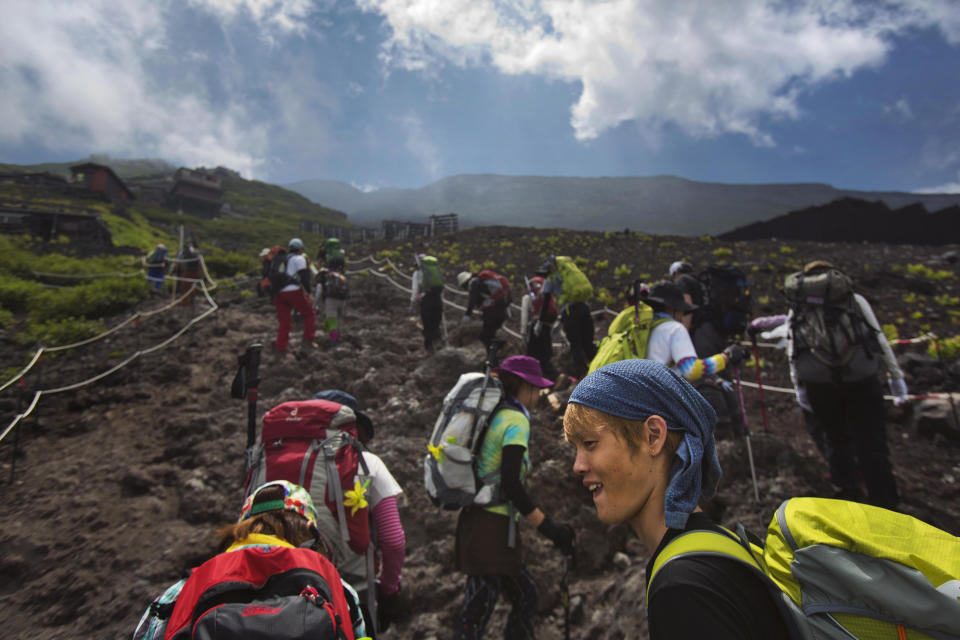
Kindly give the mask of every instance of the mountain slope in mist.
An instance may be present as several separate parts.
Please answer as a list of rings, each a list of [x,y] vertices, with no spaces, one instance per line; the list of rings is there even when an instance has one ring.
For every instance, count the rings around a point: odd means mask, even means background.
[[[672,176],[585,178],[473,174],[447,177],[418,189],[388,188],[365,192],[339,181],[311,180],[282,185],[320,204],[346,212],[353,223],[370,224],[386,219],[417,221],[433,214],[459,213],[462,226],[504,225],[597,230],[635,229],[650,233],[686,235],[717,234],[758,221],[769,219],[797,209],[824,204],[845,196],[883,202],[893,209],[920,202],[931,212],[960,203],[960,194],[916,194],[904,192],[873,192],[838,189],[830,185],[814,183],[778,184],[731,184],[699,182]]]

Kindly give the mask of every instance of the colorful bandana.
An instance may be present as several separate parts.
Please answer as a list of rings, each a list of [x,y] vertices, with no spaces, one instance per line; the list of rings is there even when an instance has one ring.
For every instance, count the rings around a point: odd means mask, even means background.
[[[284,480],[279,480],[264,484],[258,488],[245,500],[238,522],[245,520],[261,513],[277,510],[290,510],[302,516],[316,529],[318,517],[314,504],[309,494],[303,487]],[[267,501],[254,504],[255,497],[265,488],[278,485],[284,488],[284,500]]]

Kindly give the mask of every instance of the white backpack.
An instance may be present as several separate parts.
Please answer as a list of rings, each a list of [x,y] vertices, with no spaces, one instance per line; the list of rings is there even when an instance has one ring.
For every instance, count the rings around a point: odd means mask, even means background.
[[[424,462],[424,482],[428,493],[434,504],[445,509],[454,510],[469,506],[488,506],[502,502],[498,484],[488,477],[480,478],[477,474],[477,456],[487,430],[489,420],[504,396],[500,380],[485,373],[464,373],[445,397],[442,410],[435,424]]]

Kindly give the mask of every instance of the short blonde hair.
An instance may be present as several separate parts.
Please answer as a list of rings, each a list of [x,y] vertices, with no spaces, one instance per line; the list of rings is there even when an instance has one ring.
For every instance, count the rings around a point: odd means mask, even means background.
[[[576,403],[569,403],[564,414],[563,424],[564,436],[567,441],[573,444],[584,441],[586,433],[604,429],[608,429],[619,439],[625,443],[632,453],[638,452],[647,430],[646,420],[633,420],[619,417]],[[671,456],[675,453],[683,437],[683,432],[674,430],[668,430],[665,448]]]

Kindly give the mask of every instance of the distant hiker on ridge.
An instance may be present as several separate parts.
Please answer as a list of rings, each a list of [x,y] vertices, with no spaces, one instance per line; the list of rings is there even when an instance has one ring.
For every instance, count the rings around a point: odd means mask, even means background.
[[[474,275],[466,271],[460,273],[457,278],[458,285],[469,293],[469,297],[465,314],[461,320],[461,324],[468,322],[474,309],[479,308],[482,312],[483,325],[479,337],[484,346],[488,347],[507,317],[508,307],[512,300],[509,283],[505,277],[489,269],[485,269]]]
[[[586,375],[589,363],[596,354],[593,319],[587,301],[593,298],[593,286],[571,257],[565,256],[551,256],[544,263],[541,269],[548,274],[543,287],[544,304],[541,308],[541,321],[544,321],[549,313],[549,301],[554,298],[559,309],[563,329],[569,343],[573,364],[573,375],[578,379]]]
[[[412,276],[411,289],[411,312],[415,311],[417,300],[420,304],[420,312],[424,342],[424,347],[428,354],[433,352],[435,342],[441,338],[441,330],[443,319],[443,304],[442,295],[444,284],[443,274],[440,270],[436,257],[418,253],[417,258],[417,268]]]

